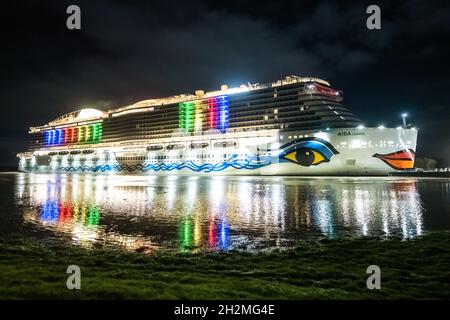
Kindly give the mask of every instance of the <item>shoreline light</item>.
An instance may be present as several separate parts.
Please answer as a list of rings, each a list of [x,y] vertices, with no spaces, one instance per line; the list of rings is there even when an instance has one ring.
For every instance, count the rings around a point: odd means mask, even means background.
[[[408,113],[402,113],[401,118],[402,116],[403,123],[403,127],[405,128],[407,127],[406,118],[407,116],[408,118]]]

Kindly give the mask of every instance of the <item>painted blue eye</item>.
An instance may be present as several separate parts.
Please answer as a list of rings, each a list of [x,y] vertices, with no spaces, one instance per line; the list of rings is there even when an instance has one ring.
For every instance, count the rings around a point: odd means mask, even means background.
[[[315,166],[324,162],[329,162],[332,156],[339,153],[331,144],[324,140],[316,137],[311,137],[307,138],[303,138],[295,140],[281,147],[280,158],[287,160],[306,167],[313,165]]]

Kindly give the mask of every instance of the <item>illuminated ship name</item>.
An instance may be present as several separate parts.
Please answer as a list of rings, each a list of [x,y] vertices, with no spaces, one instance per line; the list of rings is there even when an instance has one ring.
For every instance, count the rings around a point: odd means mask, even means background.
[[[344,131],[342,132],[338,132],[337,135],[340,136],[354,136],[365,135],[365,133],[363,132],[356,132]]]

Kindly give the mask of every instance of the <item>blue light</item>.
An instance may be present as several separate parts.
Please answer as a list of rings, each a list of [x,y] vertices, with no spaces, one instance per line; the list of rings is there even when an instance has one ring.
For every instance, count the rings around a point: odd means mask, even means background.
[[[50,135],[50,142],[49,144],[51,145],[55,143],[55,131],[53,130],[51,130],[49,131]]]
[[[58,144],[59,142],[59,131],[57,130],[52,130],[54,133],[53,140],[52,144]]]
[[[58,129],[57,132],[58,130],[58,144],[62,144],[64,140],[64,133],[62,129]]]
[[[227,96],[220,96],[216,98],[218,98],[219,114],[219,124],[218,129],[223,133],[225,133],[229,125],[229,101]]]
[[[44,135],[45,137],[45,141],[46,145],[50,145],[51,143],[51,132],[49,131],[45,131]]]
[[[227,250],[230,244],[229,231],[229,227],[225,219],[223,219],[220,224],[219,227],[218,248],[221,250]]]
[[[44,204],[41,210],[40,215],[40,220],[47,223],[54,224],[58,221],[59,213],[59,206],[57,202],[55,201],[47,200]]]

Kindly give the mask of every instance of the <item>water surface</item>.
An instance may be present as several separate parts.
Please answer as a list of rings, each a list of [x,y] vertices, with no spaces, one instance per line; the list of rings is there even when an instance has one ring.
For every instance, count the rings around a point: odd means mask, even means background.
[[[33,234],[46,240],[61,240],[87,247],[98,246],[111,246],[116,248],[147,251],[164,250],[187,251],[213,251],[240,250],[253,251],[293,246],[306,239],[371,236],[413,238],[433,230],[450,230],[450,179],[384,178],[313,178],[291,177],[199,177],[47,174],[1,173],[0,178],[0,233]]]

